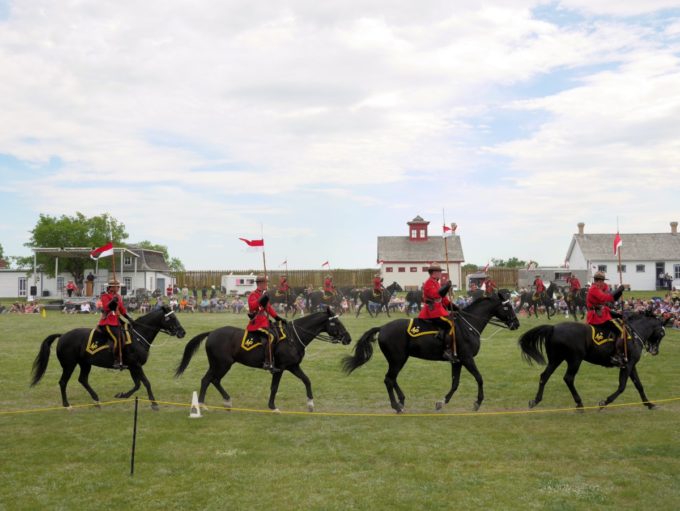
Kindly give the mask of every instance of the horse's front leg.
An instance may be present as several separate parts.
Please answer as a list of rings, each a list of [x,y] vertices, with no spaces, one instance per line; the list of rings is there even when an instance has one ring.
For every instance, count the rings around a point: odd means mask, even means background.
[[[307,407],[309,412],[314,412],[314,406],[311,382],[307,375],[303,372],[299,365],[291,367],[287,368],[290,372],[302,381],[305,386],[307,399]]]
[[[475,363],[474,359],[470,358],[471,359],[463,359],[462,364],[475,379],[477,383],[478,387],[478,392],[477,401],[473,405],[473,410],[476,411],[479,409],[484,399],[483,383],[483,379]]]
[[[630,372],[630,377],[639,393],[644,405],[650,409],[656,409],[659,407],[648,400],[638,374],[636,367],[634,365]]]
[[[441,410],[445,404],[448,404],[453,395],[456,391],[459,385],[462,366],[460,362],[455,362],[457,363],[451,364],[452,382],[450,390],[442,400],[436,402],[435,406],[436,410]]]
[[[100,407],[98,395],[90,385],[89,382],[89,375],[92,366],[88,364],[81,364],[81,368],[80,373],[78,380],[81,384],[87,391],[95,402],[95,406],[99,408]]]
[[[141,382],[141,378],[140,374],[141,368],[138,366],[134,366],[130,365],[129,368],[129,372],[134,384],[132,388],[126,392],[120,392],[115,395],[116,398],[126,399],[131,397],[140,387]]]
[[[270,389],[270,394],[268,406],[270,410],[278,412],[279,411],[275,404],[275,399],[283,372],[277,372],[272,375],[272,379]]]
[[[632,374],[628,366],[620,368],[619,374],[619,385],[615,392],[606,398],[607,399],[599,401],[599,407],[603,408],[612,402],[625,390],[628,378]]]

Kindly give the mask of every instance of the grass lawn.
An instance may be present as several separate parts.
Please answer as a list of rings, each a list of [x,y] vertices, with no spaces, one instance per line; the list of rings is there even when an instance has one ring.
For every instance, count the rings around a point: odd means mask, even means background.
[[[266,408],[270,378],[264,371],[237,366],[222,380],[233,398],[234,412],[223,411],[218,393],[210,388],[206,404],[214,406],[199,419],[189,419],[188,403],[208,365],[202,346],[181,379],[171,377],[188,338],[226,324],[243,325],[246,317],[229,314],[186,314],[179,317],[188,334],[182,341],[160,334],[145,369],[162,409],[153,413],[146,401],[140,401],[135,475],[129,475],[134,405],[130,402],[68,411],[61,409],[58,384],[61,370],[53,348],[46,375],[35,388],[28,387],[31,365],[41,342],[49,334],[96,324],[96,316],[64,315],[50,311],[45,319],[37,315],[0,315],[0,372],[3,390],[0,399],[0,509],[279,509],[555,509],[632,509],[676,510],[680,503],[680,385],[679,379],[680,331],[668,330],[658,357],[645,356],[637,367],[649,398],[662,406],[653,412],[642,406],[632,383],[610,409],[573,412],[574,403],[562,379],[564,368],[559,368],[547,386],[544,400],[534,412],[528,412],[527,403],[535,394],[541,369],[522,362],[516,342],[521,333],[548,320],[520,318],[522,328],[514,332],[488,327],[477,362],[485,381],[486,399],[478,413],[471,413],[477,384],[464,370],[460,389],[441,413],[434,413],[434,404],[450,387],[450,371],[446,364],[410,359],[398,379],[407,396],[407,413],[399,417],[391,411],[383,382],[386,364],[378,348],[372,360],[348,377],[340,371],[340,358],[351,348],[313,341],[302,366],[312,380],[317,413],[307,414],[303,383],[285,373],[276,402],[282,414],[248,412]],[[584,364],[575,381],[587,407],[593,406],[616,388],[617,371]],[[89,380],[104,402],[132,386],[128,374],[94,368]],[[355,340],[366,330],[388,319],[344,317],[343,321]],[[69,383],[69,397],[74,406],[90,404],[90,397],[77,381],[77,370]]]

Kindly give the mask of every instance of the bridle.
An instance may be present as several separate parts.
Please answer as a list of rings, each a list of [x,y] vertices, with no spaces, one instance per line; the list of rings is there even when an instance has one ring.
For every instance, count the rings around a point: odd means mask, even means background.
[[[317,338],[325,342],[336,344],[341,341],[339,339],[323,332],[323,331],[316,333],[310,330],[296,327],[294,319],[290,324],[292,330],[298,343],[302,346],[303,352],[306,352],[307,345],[301,339],[298,330],[304,334],[307,334],[311,336],[310,343],[313,339]],[[327,321],[331,324],[335,320],[340,316],[336,315],[328,317]]]
[[[481,338],[481,332],[470,323],[465,317],[466,316],[470,318],[477,318],[483,320],[488,319],[486,318],[469,312],[462,309],[458,311],[458,317],[466,324],[468,328]],[[499,322],[492,317],[487,320],[487,323],[496,326],[507,329],[511,329],[509,325],[503,322]],[[511,302],[509,298],[505,300],[501,301],[501,306],[502,305],[504,309],[511,309]]]
[[[139,341],[149,349],[152,347],[152,343],[150,342],[131,324],[130,329]],[[168,329],[161,326],[158,329],[159,332],[162,332],[170,336],[175,336],[178,330],[171,331]],[[164,314],[164,320],[175,314],[175,311],[171,310]],[[144,328],[153,328],[143,323],[134,323],[138,326]]]

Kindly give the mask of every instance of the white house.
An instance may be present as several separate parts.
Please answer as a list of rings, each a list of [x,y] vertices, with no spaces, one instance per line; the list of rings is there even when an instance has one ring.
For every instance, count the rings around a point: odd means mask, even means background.
[[[404,289],[417,289],[428,277],[427,268],[432,263],[438,263],[444,270],[444,275],[451,279],[455,288],[461,289],[461,266],[464,260],[463,252],[460,237],[455,234],[455,225],[452,224],[454,234],[446,239],[446,245],[441,233],[430,237],[428,230],[429,222],[418,216],[408,223],[408,236],[381,236],[377,238],[377,261],[380,266],[380,273],[384,280],[384,284],[388,285],[395,281],[399,283]],[[446,256],[448,250],[448,267],[450,275],[447,275]]]
[[[680,235],[677,230],[678,222],[672,221],[670,232],[664,233],[620,234],[622,242],[621,251],[621,273],[624,284],[635,290],[662,290],[671,287],[680,288]],[[569,269],[586,270],[590,281],[595,271],[604,271],[612,284],[618,284],[618,258],[614,251],[614,242],[615,234],[586,234],[584,231],[585,223],[578,223],[578,233],[573,235],[566,257]]]
[[[74,278],[70,272],[59,271],[59,260],[68,257],[85,257],[89,259],[90,248],[34,248],[34,254],[42,253],[55,256],[54,278],[49,276],[35,264],[33,271],[25,269],[0,269],[0,298],[17,298],[33,296],[59,298],[66,296],[66,283]],[[172,283],[172,276],[162,252],[131,246],[129,247],[115,247],[116,267],[116,277],[122,283],[124,295],[138,289],[144,289],[152,292],[157,289],[163,291],[168,283]],[[85,275],[92,273],[95,278],[92,293],[97,295],[103,292],[111,274],[109,270],[97,268],[93,260],[92,266],[85,269]]]

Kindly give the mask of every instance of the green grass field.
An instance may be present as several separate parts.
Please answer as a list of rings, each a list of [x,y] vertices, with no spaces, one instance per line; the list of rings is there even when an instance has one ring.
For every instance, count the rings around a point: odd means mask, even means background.
[[[0,397],[0,509],[275,509],[631,509],[675,510],[680,503],[680,384],[677,361],[680,356],[680,331],[668,330],[658,357],[644,356],[638,367],[649,398],[662,406],[653,412],[642,406],[633,385],[606,411],[573,412],[573,400],[562,380],[564,367],[556,371],[536,412],[528,413],[527,401],[535,395],[540,368],[523,363],[516,342],[522,332],[547,320],[522,320],[519,332],[487,328],[477,363],[485,379],[486,399],[478,413],[471,413],[477,385],[465,370],[457,393],[442,413],[434,413],[434,404],[450,387],[450,371],[446,364],[410,359],[399,379],[407,397],[407,413],[399,417],[391,411],[383,383],[386,364],[379,350],[368,364],[346,377],[340,370],[340,358],[351,348],[313,341],[302,366],[312,380],[317,413],[307,414],[303,384],[289,374],[284,375],[277,400],[281,414],[250,412],[266,408],[270,378],[264,371],[235,366],[223,381],[237,409],[229,413],[220,409],[221,400],[214,388],[208,391],[207,404],[216,406],[199,419],[190,419],[188,404],[208,364],[202,346],[181,380],[171,377],[187,340],[197,334],[226,324],[243,324],[245,317],[228,314],[187,314],[179,317],[188,334],[182,341],[160,334],[146,369],[162,409],[152,412],[147,402],[140,401],[135,475],[129,476],[134,404],[130,402],[68,411],[60,408],[58,381],[61,371],[53,345],[48,372],[36,388],[28,387],[31,364],[46,335],[96,323],[94,318],[50,312],[47,317],[0,315],[0,371],[2,386]],[[575,381],[587,407],[593,406],[616,388],[617,371],[584,364]],[[103,401],[111,401],[115,393],[132,387],[128,374],[94,368],[89,379]],[[354,341],[369,328],[387,320],[344,317]],[[69,383],[69,397],[74,406],[91,404],[90,398],[78,382],[76,373]]]

